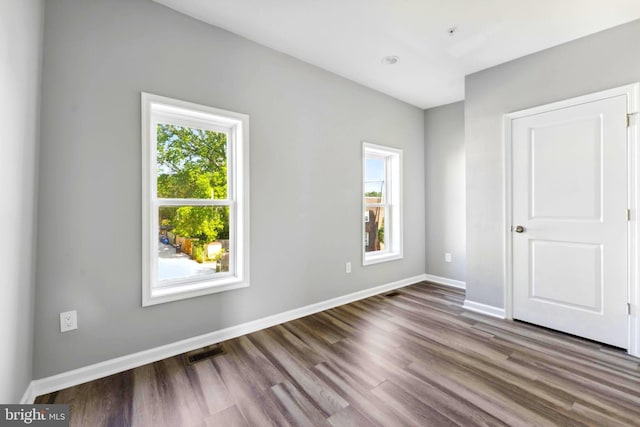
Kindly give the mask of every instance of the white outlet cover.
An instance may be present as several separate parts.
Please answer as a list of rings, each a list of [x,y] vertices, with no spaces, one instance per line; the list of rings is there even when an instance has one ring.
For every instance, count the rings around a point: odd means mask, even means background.
[[[77,310],[60,313],[60,328],[61,332],[64,332],[77,329]]]
[[[452,257],[450,253],[445,253],[445,262],[449,262],[449,264],[452,260]]]

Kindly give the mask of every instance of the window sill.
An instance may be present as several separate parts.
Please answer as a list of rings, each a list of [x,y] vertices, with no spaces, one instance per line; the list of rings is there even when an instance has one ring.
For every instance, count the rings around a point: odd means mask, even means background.
[[[391,253],[375,254],[365,254],[363,261],[363,266],[366,266],[396,260],[403,259],[403,254],[396,252]]]
[[[143,306],[148,306],[210,294],[248,287],[251,285],[235,277],[230,277],[225,280],[205,281],[163,288],[162,287],[151,289],[149,295],[143,295]]]

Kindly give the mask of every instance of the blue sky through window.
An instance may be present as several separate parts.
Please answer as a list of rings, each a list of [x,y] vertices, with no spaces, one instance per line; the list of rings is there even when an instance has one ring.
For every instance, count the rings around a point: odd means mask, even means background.
[[[365,193],[372,192],[382,192],[382,188],[384,183],[385,170],[385,160],[376,158],[365,158]]]

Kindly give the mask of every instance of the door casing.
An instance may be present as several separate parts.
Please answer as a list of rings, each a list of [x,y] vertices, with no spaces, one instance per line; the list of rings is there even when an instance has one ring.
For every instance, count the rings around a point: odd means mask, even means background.
[[[535,107],[506,114],[504,118],[504,157],[503,168],[504,184],[503,188],[504,212],[504,278],[505,288],[504,297],[505,317],[513,320],[513,269],[512,226],[514,226],[512,219],[513,206],[512,189],[513,172],[512,167],[513,144],[512,133],[512,121],[518,118],[553,110],[560,109],[622,95],[627,95],[627,111],[630,119],[627,131],[628,157],[628,204],[631,214],[628,224],[628,262],[627,281],[630,311],[629,320],[629,330],[628,353],[640,358],[640,279],[638,269],[638,263],[640,236],[640,231],[638,225],[638,208],[640,201],[640,172],[638,168],[640,164],[640,148],[638,144],[640,140],[640,113],[640,83],[627,85],[574,98]]]

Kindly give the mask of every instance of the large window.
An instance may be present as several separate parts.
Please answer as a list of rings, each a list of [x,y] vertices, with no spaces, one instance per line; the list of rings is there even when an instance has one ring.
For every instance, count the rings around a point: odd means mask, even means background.
[[[363,263],[365,265],[398,259],[402,258],[401,196],[402,192],[401,176],[402,160],[402,150],[372,144],[364,142],[363,147]]]
[[[143,187],[143,305],[150,305],[248,286],[248,146],[249,117],[245,115],[149,94],[142,93]]]

